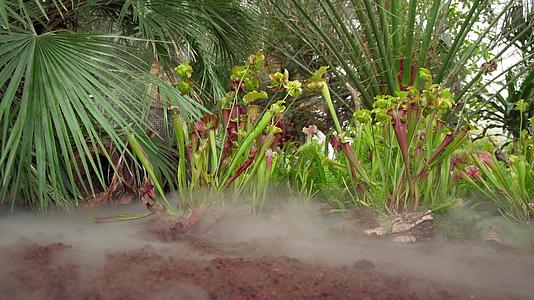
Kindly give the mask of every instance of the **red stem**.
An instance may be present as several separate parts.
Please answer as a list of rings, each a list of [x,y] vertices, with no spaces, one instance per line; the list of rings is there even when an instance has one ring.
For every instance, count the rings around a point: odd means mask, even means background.
[[[254,148],[253,147],[250,151],[248,160],[238,169],[234,175],[229,178],[224,188],[225,188],[229,187],[234,180],[242,174],[245,170],[249,168],[253,161],[255,157],[256,153],[256,149]]]

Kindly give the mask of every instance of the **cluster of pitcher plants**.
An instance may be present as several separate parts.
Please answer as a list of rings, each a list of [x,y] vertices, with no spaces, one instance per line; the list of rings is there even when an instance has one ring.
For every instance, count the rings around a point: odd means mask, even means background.
[[[343,179],[342,185],[356,204],[360,204],[380,210],[384,208],[391,213],[416,210],[421,206],[435,210],[451,205],[454,193],[452,178],[452,155],[468,137],[469,127],[454,128],[444,121],[443,116],[450,111],[453,105],[451,93],[432,83],[432,79],[427,70],[422,69],[420,73],[423,83],[421,88],[413,87],[394,96],[377,96],[373,110],[361,109],[354,113],[353,120],[343,127],[337,117],[334,109],[326,80],[322,78],[326,68],[315,73],[307,85],[315,85],[317,91],[321,92],[326,102],[335,125],[335,133],[330,141],[334,151],[331,157],[322,158],[322,165],[314,165],[314,171],[335,173],[341,168],[345,167],[348,181]],[[299,151],[309,148],[312,142],[309,138]],[[299,166],[304,162],[300,161],[295,165]],[[311,171],[308,164],[307,172]]]
[[[279,148],[282,130],[280,121],[286,108],[286,102],[300,95],[303,86],[298,80],[290,81],[288,72],[269,74],[270,82],[266,88],[277,95],[284,94],[280,99],[269,99],[267,91],[260,89],[260,78],[264,69],[265,55],[260,51],[249,56],[245,65],[236,66],[232,69],[230,90],[220,101],[220,111],[206,114],[194,122],[188,122],[181,115],[179,109],[175,108],[172,120],[172,126],[175,133],[178,153],[176,178],[180,199],[176,205],[167,200],[161,184],[154,172],[150,162],[132,135],[129,140],[132,149],[146,170],[153,185],[163,200],[163,204],[159,204],[153,192],[153,202],[149,202],[150,209],[175,214],[188,208],[198,206],[207,195],[212,194],[229,196],[234,195],[247,195],[252,201],[254,210],[262,208],[277,158],[277,148]],[[180,80],[177,87],[184,96],[193,92],[191,79],[192,67],[186,61],[174,69]],[[269,100],[264,109],[256,103],[262,100]],[[200,196],[195,197],[198,191]]]
[[[453,102],[454,95],[434,82],[428,70],[420,69],[418,84],[396,94],[376,96],[372,110],[360,109],[354,112],[352,120],[340,123],[332,100],[326,76],[328,68],[322,67],[303,83],[297,80],[290,81],[288,71],[269,73],[269,84],[261,83],[266,64],[264,55],[261,51],[249,56],[245,64],[232,68],[230,89],[221,101],[219,110],[205,115],[195,122],[187,122],[175,108],[172,120],[178,154],[176,180],[181,200],[173,204],[166,198],[162,185],[152,169],[150,162],[132,135],[129,139],[130,145],[147,172],[152,183],[163,200],[160,204],[154,192],[147,206],[151,211],[177,214],[199,205],[207,195],[216,195],[215,202],[224,203],[223,199],[246,199],[258,213],[263,208],[270,186],[287,186],[291,194],[307,201],[317,196],[342,208],[353,205],[362,205],[377,211],[384,211],[391,214],[424,208],[438,211],[453,205],[458,194],[460,183],[465,183],[481,192],[496,203],[501,213],[519,221],[530,221],[534,215],[533,192],[533,137],[526,130],[515,154],[503,162],[489,152],[477,153],[466,151],[463,146],[470,143],[469,133],[473,126],[468,124],[450,124],[444,120],[462,106]],[[307,139],[301,144],[283,144],[281,137],[284,127],[280,124],[286,108],[303,92],[321,94],[335,127],[322,141],[317,138],[317,127],[312,124],[302,130]],[[177,86],[183,95],[192,94],[191,66],[186,61],[174,69],[179,79]]]

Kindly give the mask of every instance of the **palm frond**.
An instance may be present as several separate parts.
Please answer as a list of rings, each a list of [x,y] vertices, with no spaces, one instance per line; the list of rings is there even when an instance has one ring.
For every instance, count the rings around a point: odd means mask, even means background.
[[[69,198],[80,199],[83,194],[94,194],[92,174],[102,186],[107,186],[102,159],[91,154],[90,148],[102,149],[105,154],[104,140],[109,140],[122,152],[127,150],[124,133],[133,132],[148,145],[153,145],[145,131],[149,107],[145,100],[148,83],[164,85],[148,73],[149,65],[131,54],[129,48],[108,41],[96,35],[55,32],[37,35],[31,32],[12,29],[11,32],[0,31],[0,93],[2,100],[0,106],[1,141],[0,170],[2,177],[0,184],[0,200],[11,194],[12,206],[19,195],[44,211],[52,205],[66,205]],[[197,118],[201,105],[180,96],[177,91],[164,89],[166,98],[181,108],[183,115]],[[89,176],[84,192],[78,188],[75,179],[83,176]],[[160,157],[161,165],[173,165],[170,160]],[[78,154],[81,168],[76,164]]]
[[[197,1],[189,0],[174,1],[168,0],[141,1],[137,0],[115,0],[113,1],[97,1],[88,10],[92,11],[106,9],[111,12],[117,12],[117,7],[121,7],[120,14],[113,16],[115,26],[125,33],[149,41],[153,56],[162,62],[163,67],[169,70],[182,60],[186,58],[190,60],[193,66],[203,77],[195,77],[201,83],[200,89],[205,93],[210,90],[211,98],[219,99],[226,91],[227,84],[224,71],[253,51],[257,50],[258,44],[259,28],[258,24],[259,14],[255,8],[234,0],[221,2],[216,0]]]

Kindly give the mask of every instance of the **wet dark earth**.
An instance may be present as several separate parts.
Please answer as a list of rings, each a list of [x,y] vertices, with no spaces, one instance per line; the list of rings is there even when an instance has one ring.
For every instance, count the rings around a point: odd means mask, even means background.
[[[75,215],[47,218],[30,215],[18,216],[4,216],[0,218],[0,299],[465,299],[531,299],[534,295],[534,252],[529,249],[472,241],[449,241],[437,240],[411,244],[400,244],[358,236],[337,235],[328,231],[320,216],[313,213],[288,210],[259,217],[233,212],[203,217],[195,226],[180,234],[176,234],[175,220],[165,218],[106,224],[93,224],[90,217],[96,212],[83,212]]]

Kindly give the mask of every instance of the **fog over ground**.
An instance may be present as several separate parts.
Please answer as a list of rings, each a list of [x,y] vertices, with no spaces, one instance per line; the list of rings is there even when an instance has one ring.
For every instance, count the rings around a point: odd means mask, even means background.
[[[530,249],[512,248],[508,251],[502,251],[479,241],[449,241],[438,238],[432,241],[425,241],[412,244],[401,244],[359,236],[340,236],[328,230],[329,226],[339,220],[335,218],[324,218],[314,206],[293,205],[271,211],[259,216],[237,213],[231,208],[226,208],[216,217],[201,219],[197,229],[189,233],[193,238],[214,243],[223,253],[209,254],[199,252],[186,241],[163,242],[147,235],[146,230],[154,221],[156,217],[132,221],[98,224],[94,222],[94,217],[123,213],[144,212],[143,206],[129,206],[118,209],[76,210],[69,213],[51,213],[47,215],[40,215],[27,211],[19,211],[13,214],[0,213],[0,248],[11,249],[16,246],[60,242],[73,247],[54,258],[60,261],[75,262],[81,266],[81,276],[89,281],[103,264],[107,254],[119,251],[139,249],[145,246],[160,254],[201,261],[223,256],[236,257],[286,256],[296,258],[306,263],[347,266],[363,261],[372,263],[373,270],[396,274],[407,274],[421,278],[491,290],[510,291],[526,298],[534,297],[534,255]],[[9,259],[10,251],[0,251],[0,262],[4,267],[0,269],[0,281],[19,267]]]

